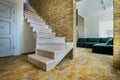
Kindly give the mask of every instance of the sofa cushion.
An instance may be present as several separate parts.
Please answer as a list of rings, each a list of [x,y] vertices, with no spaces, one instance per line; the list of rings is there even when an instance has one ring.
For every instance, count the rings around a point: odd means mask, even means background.
[[[100,38],[100,43],[105,43],[111,38]]]
[[[77,47],[85,47],[84,42],[77,42]]]
[[[96,42],[85,42],[84,45],[86,48],[92,48],[93,45],[98,43]]]
[[[78,42],[86,42],[87,41],[86,38],[78,38]]]
[[[87,38],[87,42],[99,42],[99,38]]]
[[[99,43],[94,45],[93,44],[92,51],[92,52],[97,53],[101,53],[106,54],[113,55],[113,45],[106,45],[106,43]]]

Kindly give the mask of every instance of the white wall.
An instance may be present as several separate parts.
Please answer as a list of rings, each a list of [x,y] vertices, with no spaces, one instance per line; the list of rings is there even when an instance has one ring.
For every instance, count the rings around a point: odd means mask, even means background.
[[[92,13],[94,14],[87,17],[85,17],[85,37],[94,37],[92,38],[97,37],[99,37],[99,20],[104,19],[113,19],[113,8],[109,8],[109,9],[104,10]]]
[[[35,51],[35,42],[36,44],[35,39],[35,35],[34,37],[35,33],[34,32],[34,36],[33,33],[32,28],[28,26],[30,25],[26,22],[28,21],[24,21],[24,25],[23,38],[23,42],[22,47],[23,45],[22,49],[22,53],[32,52]]]
[[[31,33],[29,27],[28,29],[24,23],[24,19],[23,8],[23,0],[5,0],[8,1],[12,2],[16,4],[16,19],[17,17],[16,22],[17,20],[16,25],[16,47],[15,48],[16,50],[14,55],[18,55],[22,53],[25,53],[35,51],[35,42],[32,35],[29,33]]]

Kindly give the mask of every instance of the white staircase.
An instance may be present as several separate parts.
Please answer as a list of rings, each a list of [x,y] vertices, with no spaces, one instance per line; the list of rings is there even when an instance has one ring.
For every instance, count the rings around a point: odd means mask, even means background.
[[[51,31],[53,30],[49,28],[48,25],[45,24],[45,23],[36,12],[30,5],[25,5],[25,12],[24,14],[25,18],[29,24],[29,26],[34,30],[32,31],[36,33],[36,53],[31,55],[28,55],[28,60],[32,63],[44,70],[47,71],[51,70],[53,68],[68,54],[73,47],[73,43],[66,43],[65,41],[65,37],[55,37],[56,33]]]

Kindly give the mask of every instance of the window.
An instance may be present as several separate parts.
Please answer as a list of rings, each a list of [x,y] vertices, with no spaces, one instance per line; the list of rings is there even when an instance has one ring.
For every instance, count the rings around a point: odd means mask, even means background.
[[[100,20],[99,23],[99,37],[113,37],[113,19],[108,19],[110,20]]]

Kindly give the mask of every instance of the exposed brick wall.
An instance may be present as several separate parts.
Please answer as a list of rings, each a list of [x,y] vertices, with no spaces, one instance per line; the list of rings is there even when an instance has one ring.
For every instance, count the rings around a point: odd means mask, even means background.
[[[59,36],[66,37],[66,41],[69,42],[73,42],[73,0],[29,0],[29,1],[31,5],[37,12],[45,21],[57,34],[57,36]]]
[[[120,0],[114,0],[114,66],[116,67],[120,67]]]

